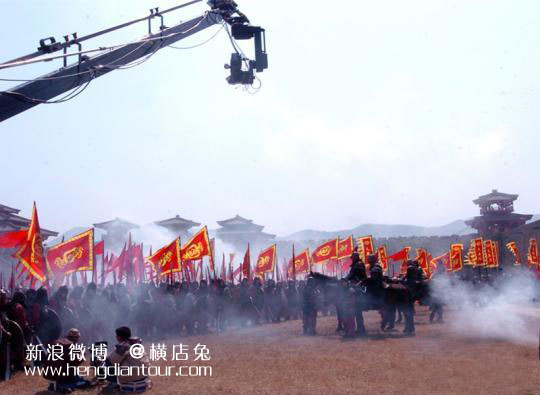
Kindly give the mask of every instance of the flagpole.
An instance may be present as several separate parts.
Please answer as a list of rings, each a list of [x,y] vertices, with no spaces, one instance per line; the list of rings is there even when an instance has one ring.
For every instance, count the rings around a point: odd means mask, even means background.
[[[293,241],[292,248],[292,275],[294,283],[296,283],[296,271],[295,254],[295,246]]]

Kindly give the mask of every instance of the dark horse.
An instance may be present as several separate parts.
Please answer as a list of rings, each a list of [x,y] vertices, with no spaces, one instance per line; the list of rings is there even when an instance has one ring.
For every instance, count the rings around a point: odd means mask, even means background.
[[[398,283],[384,282],[380,291],[375,294],[370,291],[370,287],[367,287],[361,282],[356,285],[351,285],[356,291],[357,302],[362,311],[376,310],[380,312],[382,318],[381,325],[381,330],[390,330],[394,328],[395,324],[396,312],[400,311],[404,314],[405,320],[405,328],[404,332],[408,334],[413,334],[415,330],[414,325],[414,313],[413,304],[416,296],[404,285]],[[310,276],[315,280],[318,285],[322,287],[327,298],[334,304],[338,304],[338,279],[334,277],[330,277],[319,273],[310,273]]]

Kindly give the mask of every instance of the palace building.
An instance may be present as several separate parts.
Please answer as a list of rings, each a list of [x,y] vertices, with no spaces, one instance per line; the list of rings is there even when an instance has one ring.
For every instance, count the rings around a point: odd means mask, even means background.
[[[222,241],[226,243],[231,244],[240,250],[246,249],[248,243],[250,243],[253,248],[263,247],[272,243],[276,236],[275,235],[262,232],[265,226],[254,224],[252,220],[247,219],[237,215],[235,217],[217,222],[220,227],[216,232],[216,236]]]
[[[94,227],[106,231],[106,235],[104,235],[103,239],[105,243],[105,248],[112,251],[119,252],[127,241],[129,236],[130,231],[139,227],[138,225],[132,223],[125,220],[119,218],[115,218],[115,219],[101,223],[97,223],[93,224]]]
[[[491,193],[481,196],[472,202],[480,207],[480,216],[477,216],[470,220],[466,221],[466,224],[477,230],[479,234],[488,238],[500,236],[502,234],[523,225],[532,218],[532,215],[514,213],[513,203],[520,196],[516,194],[510,194],[499,192],[495,189]]]
[[[161,221],[153,222],[157,225],[165,228],[176,237],[180,237],[183,242],[187,241],[192,235],[189,228],[195,227],[199,227],[201,224],[181,217],[177,214],[175,217]]]

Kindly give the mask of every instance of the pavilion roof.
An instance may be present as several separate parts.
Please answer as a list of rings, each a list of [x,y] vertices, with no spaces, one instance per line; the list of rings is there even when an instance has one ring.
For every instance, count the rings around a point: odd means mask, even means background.
[[[0,204],[0,213],[5,212],[15,214],[17,214],[21,211],[18,209],[14,208],[4,205]]]
[[[192,227],[199,226],[202,224],[180,217],[179,215],[175,215],[177,216],[171,218],[160,221],[155,222],[155,224],[166,227],[169,226],[181,226],[189,228]]]
[[[99,223],[92,224],[97,228],[103,229],[105,230],[113,228],[123,228],[127,230],[137,228],[139,226],[128,221],[121,219],[117,217],[118,218],[116,218],[112,220]]]
[[[217,222],[220,226],[241,225],[245,225],[252,224],[254,220],[250,220],[242,217],[237,214],[235,217]]]
[[[491,193],[484,195],[478,197],[478,198],[472,201],[478,205],[484,203],[488,204],[503,201],[513,201],[517,199],[519,195],[515,194],[509,194],[500,192],[494,189]]]

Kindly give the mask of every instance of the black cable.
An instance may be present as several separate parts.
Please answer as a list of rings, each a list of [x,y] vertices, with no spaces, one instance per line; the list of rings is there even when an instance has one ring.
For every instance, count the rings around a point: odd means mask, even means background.
[[[19,92],[9,91],[0,91],[0,94],[8,95],[22,101],[26,103],[35,104],[56,104],[66,102],[73,99],[83,92],[87,88],[94,78],[95,77],[91,77],[85,84],[75,87],[72,91],[68,93],[64,96],[59,99],[52,101],[48,100],[44,100],[30,97]]]

